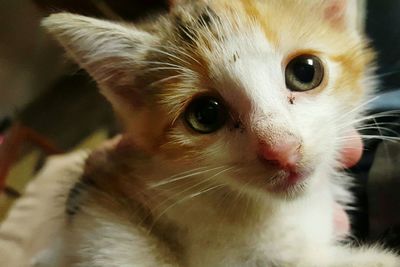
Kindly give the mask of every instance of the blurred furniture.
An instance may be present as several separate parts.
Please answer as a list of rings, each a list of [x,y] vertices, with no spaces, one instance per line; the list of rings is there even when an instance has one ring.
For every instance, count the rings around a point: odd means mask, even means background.
[[[18,159],[25,145],[28,143],[39,148],[47,155],[61,153],[62,151],[55,146],[52,142],[32,129],[17,123],[12,124],[9,119],[4,119],[0,124],[0,192],[4,191],[9,194],[17,194],[12,188],[6,188],[6,181],[7,175],[12,166]]]
[[[51,266],[58,267],[57,263],[46,265],[42,265],[37,262],[43,260],[47,262],[51,262],[55,255],[45,250],[49,247],[53,248],[59,244],[57,237],[59,235],[58,226],[65,221],[63,205],[67,196],[66,191],[69,188],[79,179],[82,171],[84,162],[87,156],[87,151],[82,150],[73,153],[53,156],[49,157],[44,166],[33,180],[28,184],[23,197],[19,198],[14,204],[8,215],[6,220],[0,223],[0,267],[6,267]]]

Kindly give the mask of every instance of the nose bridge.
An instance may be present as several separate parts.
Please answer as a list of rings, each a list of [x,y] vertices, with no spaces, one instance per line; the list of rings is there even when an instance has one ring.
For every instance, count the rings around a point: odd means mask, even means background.
[[[287,112],[288,111],[278,107],[271,108],[270,106],[265,108],[257,108],[253,113],[252,118],[250,123],[252,126],[252,131],[258,141],[272,145],[283,142],[288,139],[292,140],[296,139],[300,139],[297,131],[290,117]],[[277,103],[274,104],[277,106]]]

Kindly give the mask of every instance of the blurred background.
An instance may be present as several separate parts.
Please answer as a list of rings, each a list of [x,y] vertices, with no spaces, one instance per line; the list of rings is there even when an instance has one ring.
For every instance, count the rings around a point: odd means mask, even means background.
[[[84,71],[80,70],[77,65],[66,59],[64,52],[49,35],[40,28],[40,22],[43,17],[55,12],[66,11],[115,20],[123,20],[136,21],[168,8],[165,0],[132,1],[128,0],[109,1],[95,0],[0,0],[0,220],[4,217],[11,204],[23,191],[26,184],[40,167],[49,154],[67,152],[74,149],[93,147],[118,131],[110,106],[98,92],[95,84]]]
[[[87,74],[65,58],[62,49],[38,26],[42,17],[57,11],[67,11],[111,19],[137,21],[167,9],[167,1],[158,0],[0,0],[0,221],[5,215],[10,206],[22,193],[26,184],[41,166],[46,156],[69,151],[78,148],[90,148],[119,131],[113,118],[110,107],[98,93],[94,83]],[[381,97],[370,104],[370,114],[381,114],[373,121],[380,129],[365,129],[365,134],[375,136],[386,135],[385,141],[374,138],[365,140],[366,151],[360,164],[349,171],[358,177],[354,190],[357,196],[357,205],[362,208],[352,212],[353,229],[356,237],[365,241],[382,240],[390,246],[400,248],[400,147],[394,139],[399,135],[399,118],[400,100],[400,0],[369,0],[366,4],[366,17],[365,28],[379,54],[379,67],[377,74],[382,81],[379,90]]]

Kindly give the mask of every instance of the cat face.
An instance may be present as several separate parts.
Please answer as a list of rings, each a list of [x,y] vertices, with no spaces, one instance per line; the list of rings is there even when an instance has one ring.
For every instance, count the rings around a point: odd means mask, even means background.
[[[209,180],[236,188],[280,194],[297,192],[318,180],[310,181],[312,174],[337,167],[337,155],[342,145],[342,139],[360,111],[358,107],[365,99],[369,89],[368,80],[369,66],[372,56],[357,28],[355,1],[263,1],[247,0],[237,1],[216,0],[212,1],[177,1],[169,14],[143,30],[127,25],[117,24],[69,14],[52,15],[43,24],[55,35],[71,54],[97,81],[102,91],[110,100],[126,127],[126,131],[140,148],[161,158],[165,163],[180,171],[201,167],[218,170]]]

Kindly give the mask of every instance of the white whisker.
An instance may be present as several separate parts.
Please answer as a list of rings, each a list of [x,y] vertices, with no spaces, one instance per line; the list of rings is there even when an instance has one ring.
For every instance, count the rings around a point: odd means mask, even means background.
[[[174,196],[169,197],[157,206],[156,209],[166,203],[167,201],[177,197],[177,196],[182,195],[187,192],[196,187],[209,182],[216,177],[234,168],[233,166],[228,168],[227,168],[211,176],[206,179],[199,182],[174,195]],[[197,193],[193,193],[186,196],[176,201],[172,204],[166,208],[160,213],[158,215],[154,220],[154,224],[160,218],[169,210],[179,204],[183,202],[193,198],[193,197],[201,195]],[[226,186],[223,184],[217,184],[219,185],[212,187],[215,188]],[[203,193],[211,191],[206,189],[202,189]]]
[[[371,139],[384,140],[389,141],[396,142],[400,141],[400,137],[383,136],[377,135],[361,135],[360,134],[361,138],[368,139],[366,140]],[[346,136],[348,137],[344,137],[337,139],[340,141],[357,140],[358,138],[358,136]]]
[[[389,118],[393,117],[394,118],[399,117],[400,113],[400,110],[396,110],[392,111],[387,111],[374,114],[368,116],[364,116],[346,123],[342,123],[341,121],[337,121],[339,125],[338,125],[337,129],[340,131],[346,130],[350,128],[350,127],[354,127],[355,129],[359,130],[363,127],[374,125],[391,125],[393,126],[400,125],[400,123],[386,122],[381,122],[377,123],[377,122],[363,124],[363,122],[370,121],[377,119],[385,118]],[[360,124],[360,126],[356,125]]]
[[[355,113],[359,111],[366,106],[372,102],[378,99],[380,97],[378,96],[375,97],[366,101],[352,109],[344,114],[343,114],[337,118],[335,118],[339,121],[340,121],[349,115]]]
[[[195,176],[199,175],[212,171],[227,167],[224,165],[213,168],[204,170],[195,169],[193,173],[193,170],[192,170],[179,175],[175,175],[169,178],[171,178],[172,179],[164,180],[163,180],[157,183],[151,185],[150,188],[154,188],[158,187],[185,179]],[[201,169],[204,168],[206,167],[201,167]]]

